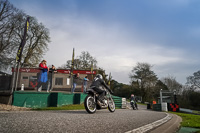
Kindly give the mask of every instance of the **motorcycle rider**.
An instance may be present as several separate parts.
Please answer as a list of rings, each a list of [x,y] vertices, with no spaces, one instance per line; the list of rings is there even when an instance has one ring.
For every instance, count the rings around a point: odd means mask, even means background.
[[[131,101],[133,100],[136,108],[138,111],[138,109],[135,96],[134,95],[133,93],[131,96],[130,102]]]
[[[106,91],[100,88],[104,87],[109,90],[110,93],[113,94],[112,90],[110,90],[110,88],[106,85],[104,80],[103,79],[102,75],[101,74],[97,74],[95,78],[94,78],[92,83],[90,87],[92,89],[98,93],[99,95],[98,99],[102,102],[105,102],[103,101],[104,99],[105,94],[106,96]]]

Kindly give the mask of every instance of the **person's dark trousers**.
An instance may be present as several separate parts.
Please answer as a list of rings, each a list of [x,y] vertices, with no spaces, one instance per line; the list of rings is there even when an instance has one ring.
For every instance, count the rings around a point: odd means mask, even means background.
[[[52,91],[52,78],[49,78],[48,80],[48,84],[47,91]]]
[[[41,89],[46,89],[47,87],[48,82],[39,82],[38,84],[37,91],[39,92],[43,90]]]
[[[37,86],[37,90],[39,93],[42,89],[42,82],[39,81]]]

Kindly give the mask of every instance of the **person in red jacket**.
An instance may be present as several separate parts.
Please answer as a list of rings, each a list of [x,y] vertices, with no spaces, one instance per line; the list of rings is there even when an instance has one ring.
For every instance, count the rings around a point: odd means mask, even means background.
[[[40,73],[38,81],[38,91],[40,92],[41,91],[43,87],[47,87],[48,75],[48,73],[46,73],[50,70],[49,69],[46,64],[46,60],[43,60],[39,65],[39,69],[41,70]]]

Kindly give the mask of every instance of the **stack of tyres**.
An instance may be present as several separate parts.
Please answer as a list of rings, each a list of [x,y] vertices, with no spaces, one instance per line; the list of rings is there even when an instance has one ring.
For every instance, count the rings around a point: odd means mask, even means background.
[[[126,105],[127,107],[126,102],[126,98],[122,98],[122,104],[121,108],[124,109],[126,109]]]

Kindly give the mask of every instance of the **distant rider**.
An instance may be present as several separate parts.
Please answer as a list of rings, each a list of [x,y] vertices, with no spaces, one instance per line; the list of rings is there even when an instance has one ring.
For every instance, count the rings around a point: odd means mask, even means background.
[[[106,91],[100,88],[104,87],[109,90],[112,95],[113,93],[111,89],[110,91],[110,88],[106,85],[104,80],[103,79],[102,75],[101,74],[97,74],[95,78],[94,78],[92,83],[90,87],[92,89],[98,93],[99,95],[99,97],[98,97],[101,102],[103,102],[104,98],[105,94],[106,96]]]
[[[137,110],[138,109],[136,99],[133,93],[131,96],[131,97],[130,101],[134,101],[133,105],[134,103]]]

